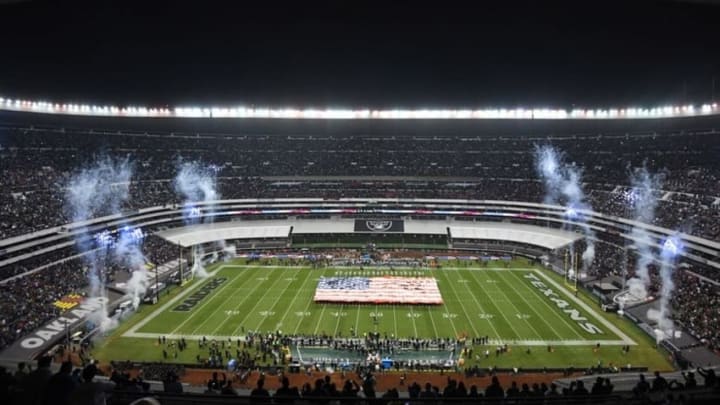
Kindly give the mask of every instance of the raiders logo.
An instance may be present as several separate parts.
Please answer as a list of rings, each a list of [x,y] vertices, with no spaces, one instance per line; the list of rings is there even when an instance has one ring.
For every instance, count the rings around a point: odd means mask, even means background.
[[[371,231],[376,232],[381,232],[388,231],[392,226],[393,222],[391,221],[366,221],[365,224],[367,228]]]

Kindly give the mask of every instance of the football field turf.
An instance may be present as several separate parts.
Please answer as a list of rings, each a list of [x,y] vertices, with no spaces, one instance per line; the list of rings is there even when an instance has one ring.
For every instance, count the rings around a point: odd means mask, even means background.
[[[540,271],[529,267],[523,268],[490,267],[469,269],[464,268],[376,270],[372,269],[259,267],[224,264],[209,278],[193,285],[182,295],[158,308],[123,336],[154,338],[161,334],[171,338],[235,338],[250,331],[260,332],[281,331],[286,334],[348,336],[354,331],[359,335],[370,331],[397,337],[475,337],[488,336],[492,342],[528,345],[570,345],[605,344],[624,345],[635,343],[612,325],[598,317],[594,309],[579,301],[572,293]],[[314,304],[313,296],[320,277],[366,276],[371,277],[384,275],[411,277],[421,276],[436,278],[444,301],[443,305]],[[546,297],[548,289],[553,294]]]
[[[512,354],[495,358],[492,364],[499,366],[535,366],[562,367],[570,365],[592,366],[601,363],[644,365],[667,370],[669,364],[650,339],[628,321],[615,314],[604,314],[589,295],[582,293],[576,297],[557,275],[523,261],[475,267],[446,267],[439,269],[394,269],[320,268],[269,266],[250,266],[237,261],[210,266],[210,277],[193,281],[163,297],[157,305],[144,305],[95,348],[94,355],[101,360],[126,360],[151,361],[164,360],[156,342],[161,335],[169,339],[237,339],[251,331],[303,335],[362,336],[370,331],[400,338],[468,337],[489,337],[488,345],[474,345],[476,352],[493,349],[501,343],[517,349]],[[320,277],[381,277],[385,275],[412,277],[435,277],[443,299],[443,305],[320,304],[312,301]],[[196,355],[206,356],[192,344],[191,349],[165,361],[193,363]],[[475,357],[468,364],[487,364],[486,360]],[[622,353],[621,346],[631,345],[631,354]],[[598,342],[603,349],[594,350]],[[554,351],[545,350],[550,344]]]

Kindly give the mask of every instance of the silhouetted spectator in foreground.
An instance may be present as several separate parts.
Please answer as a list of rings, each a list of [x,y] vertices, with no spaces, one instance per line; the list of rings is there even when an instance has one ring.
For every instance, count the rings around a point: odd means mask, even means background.
[[[668,384],[666,379],[660,375],[661,374],[657,371],[654,373],[655,377],[652,384],[652,391],[657,392],[664,391],[668,388]]]
[[[485,393],[486,398],[504,398],[504,391],[498,380],[497,376],[493,376],[492,379],[491,384],[486,388]]]
[[[270,403],[270,395],[268,391],[264,387],[264,379],[260,378],[257,382],[257,387],[251,391],[250,395],[252,404],[266,404]]]
[[[183,393],[183,387],[179,380],[177,375],[173,373],[169,373],[163,383],[164,388],[164,392],[169,393]]]
[[[716,386],[717,384],[717,377],[715,371],[712,369],[708,369],[706,370],[702,368],[698,368],[697,370],[700,375],[703,376],[705,383],[705,387],[708,388],[712,388]]]
[[[61,367],[58,373],[54,374],[49,380],[45,394],[45,404],[50,405],[65,405],[69,404],[71,394],[76,387],[76,384],[71,375],[73,367],[71,362],[67,361],[62,363]]]
[[[116,385],[114,382],[110,381],[105,382],[99,381],[92,381],[97,374],[97,369],[95,365],[88,365],[83,369],[82,374],[83,383],[78,386],[72,394],[70,402],[73,405],[106,405],[107,395],[115,389]]]
[[[228,380],[223,388],[222,387],[221,394],[224,395],[233,396],[237,396],[237,393],[232,386],[232,382],[230,379],[229,382]]]
[[[24,394],[23,404],[32,405],[40,405],[44,403],[44,394],[48,383],[52,376],[52,373],[50,369],[52,358],[48,356],[43,356],[38,361],[38,368],[27,375],[22,383]]]
[[[644,374],[640,374],[639,378],[641,379],[639,381],[633,389],[633,392],[636,397],[641,397],[648,393],[650,389],[650,385],[649,384],[646,380]]]
[[[282,403],[293,403],[294,400],[299,398],[300,396],[299,392],[297,387],[289,387],[289,379],[283,376],[281,386],[275,393],[274,398],[275,403],[281,404]]]

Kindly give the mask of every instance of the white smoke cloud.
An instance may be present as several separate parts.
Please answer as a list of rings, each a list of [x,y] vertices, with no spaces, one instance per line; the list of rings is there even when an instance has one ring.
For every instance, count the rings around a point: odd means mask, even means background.
[[[144,236],[141,231],[137,233],[134,228],[125,227],[119,233],[114,249],[115,262],[131,271],[131,278],[126,282],[127,290],[126,297],[131,299],[133,309],[137,309],[149,286],[148,275],[146,267],[147,260],[142,252],[141,245],[141,240]]]
[[[625,199],[632,212],[632,216],[635,221],[647,224],[653,222],[657,205],[657,199],[654,191],[661,189],[663,178],[662,174],[652,175],[644,165],[630,173],[630,180],[631,188],[630,192],[625,194]],[[637,260],[635,270],[635,277],[628,281],[628,285],[632,285],[631,291],[634,291],[634,295],[639,298],[644,298],[648,296],[647,290],[650,285],[649,265],[657,261],[657,256],[654,247],[654,242],[648,231],[643,226],[634,226],[630,234],[634,241],[637,253]]]
[[[210,165],[204,166],[197,162],[181,162],[174,183],[176,192],[182,196],[184,203],[183,215],[186,224],[212,223],[215,202],[221,198],[217,188],[215,167]],[[192,274],[199,277],[207,277],[207,273],[202,262],[204,251],[201,246],[193,246],[193,265],[191,269]],[[220,250],[226,249],[225,240],[217,241]]]
[[[658,328],[669,336],[675,328],[673,322],[670,318],[670,299],[675,287],[675,283],[673,279],[673,274],[676,268],[677,258],[682,252],[683,248],[681,240],[676,236],[670,236],[664,241],[660,256],[661,260],[659,273],[662,283],[659,298],[659,311],[657,315]]]
[[[64,204],[64,210],[74,223],[82,222],[100,216],[120,213],[122,206],[127,200],[129,196],[129,187],[133,172],[133,168],[128,159],[114,159],[106,157],[97,160],[91,165],[73,174],[65,185]],[[82,226],[76,234],[75,239],[80,253],[87,253],[82,256],[88,267],[88,277],[90,285],[90,297],[107,297],[104,284],[106,267],[113,262],[111,248],[106,239],[100,239],[91,234],[86,226]],[[108,316],[106,304],[107,300],[103,300],[102,306],[91,318],[103,331],[115,326]]]
[[[577,224],[585,237],[586,248],[582,255],[582,270],[587,271],[594,261],[595,253],[595,234],[586,221],[586,216],[579,212],[583,210],[589,211],[592,209],[586,201],[582,186],[582,170],[576,166],[565,163],[563,154],[550,145],[535,146],[535,164],[536,170],[544,185],[545,191],[544,203],[554,205],[562,205],[566,207],[566,217]]]
[[[191,268],[191,273],[195,276],[201,278],[205,278],[209,276],[203,264],[204,249],[200,245],[196,245],[192,247],[193,264]]]

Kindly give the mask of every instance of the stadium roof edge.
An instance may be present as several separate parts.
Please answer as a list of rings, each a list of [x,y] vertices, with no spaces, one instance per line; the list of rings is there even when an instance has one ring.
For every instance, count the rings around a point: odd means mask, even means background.
[[[384,109],[380,110],[366,109],[306,109],[271,107],[239,106],[220,106],[190,107],[182,106],[157,108],[141,106],[119,106],[79,104],[32,100],[13,99],[0,96],[0,111],[6,111],[79,116],[107,117],[158,118],[277,119],[342,120],[519,120],[596,120],[672,118],[720,115],[720,109],[717,103],[656,106],[651,108],[635,107],[599,109],[523,108],[445,109]]]

